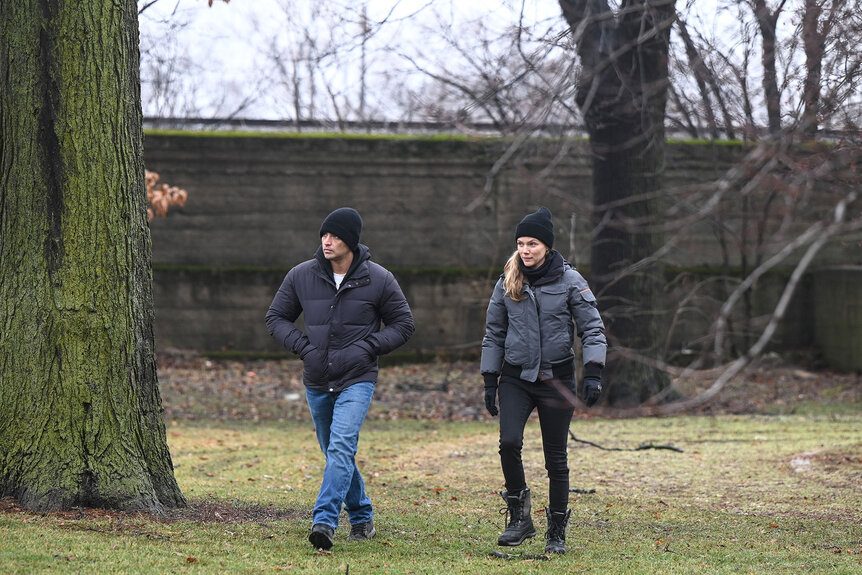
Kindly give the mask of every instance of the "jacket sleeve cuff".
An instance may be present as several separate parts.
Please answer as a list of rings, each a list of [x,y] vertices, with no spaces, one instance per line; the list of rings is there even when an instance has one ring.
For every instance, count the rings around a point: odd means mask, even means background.
[[[298,349],[294,348],[294,352],[302,359],[307,351],[309,351],[313,346],[307,338],[303,338],[305,341],[296,342],[302,344],[298,346],[297,345]]]
[[[604,367],[598,363],[590,362],[584,366],[584,378],[590,378],[601,379],[602,372]]]
[[[486,372],[482,374],[484,381],[484,387],[497,387],[498,385],[499,374],[495,373]]]

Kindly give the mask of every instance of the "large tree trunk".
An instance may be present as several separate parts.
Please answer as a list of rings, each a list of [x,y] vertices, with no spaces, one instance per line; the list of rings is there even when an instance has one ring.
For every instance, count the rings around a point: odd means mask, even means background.
[[[605,0],[560,0],[564,16],[575,34],[581,63],[577,98],[589,133],[593,157],[594,224],[598,227],[591,246],[590,281],[597,295],[611,344],[609,359],[603,376],[610,404],[623,407],[640,403],[668,386],[669,376],[645,362],[627,360],[614,350],[626,349],[647,356],[655,356],[664,338],[665,308],[663,300],[664,269],[657,261],[645,265],[663,243],[662,235],[650,227],[659,213],[664,167],[664,122],[668,80],[668,46],[671,26],[675,17],[674,0],[624,0],[615,15]]]
[[[186,504],[175,480],[166,438],[154,359],[150,237],[146,214],[140,101],[137,8],[132,0],[95,0],[84,2],[61,0],[0,1],[0,292],[0,496],[11,495],[29,509],[54,510],[88,506],[156,511]]]

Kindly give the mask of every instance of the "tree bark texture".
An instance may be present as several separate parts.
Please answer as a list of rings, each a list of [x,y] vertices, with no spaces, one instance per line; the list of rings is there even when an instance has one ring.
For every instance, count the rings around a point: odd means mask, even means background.
[[[140,99],[137,6],[132,0],[75,2],[68,0],[18,0],[0,2],[0,261],[0,496],[12,496],[30,510],[56,510],[85,506],[155,511],[186,504],[175,480],[166,438],[154,356],[150,237],[146,214]]]
[[[658,263],[643,265],[662,246],[663,236],[649,227],[660,212],[665,153],[664,120],[668,85],[668,47],[671,27],[675,17],[674,0],[624,0],[616,11],[612,11],[605,0],[560,0],[564,15],[573,32],[581,62],[576,99],[585,119],[593,152],[594,233],[591,249],[590,281],[597,295],[611,344],[608,364],[603,375],[608,403],[623,407],[636,405],[668,386],[669,379],[666,374],[648,365],[624,360],[612,351],[616,345],[647,355],[659,355],[665,331],[663,292],[664,270]]]

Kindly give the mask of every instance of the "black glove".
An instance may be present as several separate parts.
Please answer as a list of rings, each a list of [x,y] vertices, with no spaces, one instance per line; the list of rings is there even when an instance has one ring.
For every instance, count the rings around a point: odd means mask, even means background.
[[[598,400],[602,392],[601,379],[602,366],[595,363],[588,363],[585,367],[583,382],[582,400],[587,407],[592,407]]]
[[[498,384],[498,379],[499,375],[494,373],[483,373],[484,385],[484,391],[485,405],[487,410],[491,416],[498,416],[498,409],[496,405],[496,396]]]

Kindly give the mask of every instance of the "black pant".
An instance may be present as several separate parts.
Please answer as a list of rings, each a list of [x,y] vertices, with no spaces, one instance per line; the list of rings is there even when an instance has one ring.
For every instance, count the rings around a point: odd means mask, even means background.
[[[548,474],[550,509],[554,511],[564,511],[568,508],[569,486],[569,471],[567,463],[567,445],[569,426],[575,409],[570,399],[575,390],[574,379],[530,383],[514,377],[502,375],[499,384],[500,449],[501,463],[507,491],[516,494],[527,487],[522,460],[523,434],[526,423],[534,408],[538,410],[546,469]]]

